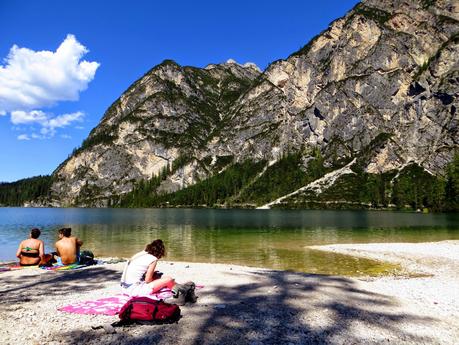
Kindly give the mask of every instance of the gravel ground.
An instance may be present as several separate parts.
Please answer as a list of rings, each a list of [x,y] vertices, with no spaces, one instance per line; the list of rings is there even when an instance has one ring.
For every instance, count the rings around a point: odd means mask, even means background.
[[[408,271],[424,273],[423,277],[413,278],[388,277],[359,279],[263,269],[230,265],[173,262],[160,262],[158,269],[180,281],[192,280],[206,287],[196,292],[199,297],[197,304],[182,306],[182,318],[176,325],[138,325],[109,329],[91,329],[96,326],[107,325],[117,320],[116,316],[70,314],[57,311],[58,307],[74,302],[110,296],[117,293],[123,263],[100,265],[72,271],[48,271],[28,269],[0,273],[0,344],[229,344],[456,344],[459,337],[459,309],[458,282],[459,240],[436,243],[402,244],[335,245],[314,248],[392,261],[402,264]]]

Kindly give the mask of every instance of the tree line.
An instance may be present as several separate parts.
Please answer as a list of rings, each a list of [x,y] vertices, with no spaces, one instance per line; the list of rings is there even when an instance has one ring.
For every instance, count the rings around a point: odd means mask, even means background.
[[[258,206],[287,194],[321,177],[327,172],[320,151],[316,150],[307,162],[303,162],[303,155],[299,152],[285,154],[278,162],[268,167],[266,161],[255,162],[250,160],[232,164],[225,170],[213,176],[181,190],[170,193],[160,193],[157,188],[179,167],[175,164],[165,166],[160,173],[148,180],[140,180],[130,193],[119,196],[113,196],[108,204],[112,207],[162,207],[185,206],[197,207],[230,206]],[[416,164],[412,164],[399,171],[393,171],[380,174],[369,174],[357,166],[353,174],[344,175],[331,187],[318,196],[312,195],[299,196],[281,206],[285,207],[310,207],[316,202],[319,209],[327,201],[338,201],[329,207],[351,207],[344,204],[339,206],[339,201],[365,205],[376,208],[391,208],[459,212],[459,154],[456,154],[442,176],[433,176]],[[28,178],[9,183],[0,183],[0,206],[22,206],[25,202],[49,198],[53,177],[46,175]]]
[[[436,176],[432,175],[415,163],[409,165],[400,170],[394,170],[379,174],[366,173],[363,168],[357,165],[352,167],[353,172],[342,176],[329,188],[319,195],[303,195],[288,201],[281,207],[330,208],[393,208],[401,210],[419,210],[440,212],[444,211],[451,212],[459,212],[459,155],[455,155],[453,161],[447,166],[443,175]]]
[[[50,194],[50,190],[52,183],[52,177],[49,175],[39,176],[28,178],[9,183],[5,182],[0,183],[0,206],[21,206],[26,202],[48,197]]]
[[[200,207],[231,206],[256,207],[292,192],[325,175],[330,169],[324,167],[324,160],[319,151],[315,150],[307,162],[303,162],[303,156],[300,152],[288,153],[272,166],[266,167],[266,161],[253,162],[249,160],[241,163],[235,163],[222,172],[179,191],[161,194],[156,191],[162,181],[166,179],[170,171],[169,168],[149,181],[140,181],[133,191],[124,196],[118,206],[127,207],[168,207],[181,206]],[[300,195],[280,206],[290,208],[302,207],[322,207],[328,201],[337,201],[325,207],[347,208],[368,205],[373,208],[426,209],[433,211],[459,211],[459,155],[455,155],[453,161],[447,166],[444,176],[433,176],[416,164],[412,164],[399,171],[392,171],[381,174],[368,174],[357,165],[353,174],[344,175],[332,186],[319,195]]]

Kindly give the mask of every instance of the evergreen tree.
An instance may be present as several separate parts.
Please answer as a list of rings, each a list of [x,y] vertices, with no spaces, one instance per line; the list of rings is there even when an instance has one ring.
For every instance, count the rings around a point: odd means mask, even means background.
[[[459,152],[454,157],[453,161],[448,165],[447,170],[446,180],[445,187],[445,206],[446,210],[451,211],[459,211]]]

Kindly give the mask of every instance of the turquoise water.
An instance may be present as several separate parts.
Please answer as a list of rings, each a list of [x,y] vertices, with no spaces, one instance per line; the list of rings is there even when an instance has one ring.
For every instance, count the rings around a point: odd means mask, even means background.
[[[459,239],[459,214],[428,214],[376,211],[262,210],[184,209],[130,209],[34,208],[0,208],[0,261],[13,260],[19,242],[27,237],[31,227],[41,228],[46,251],[51,251],[57,238],[56,231],[62,227],[71,227],[74,234],[85,242],[84,248],[91,249],[98,256],[129,257],[153,239],[160,238],[165,241],[168,253],[167,260],[229,263],[315,273],[350,274],[358,271],[362,272],[379,271],[378,263],[370,260],[361,260],[342,255],[330,254],[306,248],[311,245],[341,243],[396,242],[420,242]]]

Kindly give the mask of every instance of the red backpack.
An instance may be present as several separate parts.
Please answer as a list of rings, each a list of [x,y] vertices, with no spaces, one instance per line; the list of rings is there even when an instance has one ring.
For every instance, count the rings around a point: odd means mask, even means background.
[[[180,308],[176,305],[166,303],[162,301],[153,300],[147,297],[134,297],[124,304],[119,313],[120,323],[129,323],[139,321],[149,321],[153,323],[172,323],[177,322],[180,318]]]

